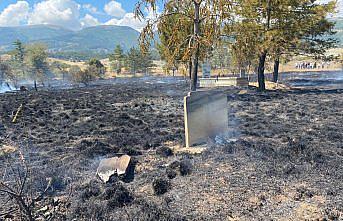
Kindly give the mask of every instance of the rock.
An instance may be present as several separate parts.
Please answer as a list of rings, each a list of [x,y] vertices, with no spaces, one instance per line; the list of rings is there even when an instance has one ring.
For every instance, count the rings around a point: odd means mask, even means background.
[[[109,181],[111,176],[115,174],[119,175],[117,176],[123,175],[125,174],[128,167],[130,163],[131,157],[127,155],[124,155],[119,158],[117,157],[109,158],[101,160],[97,170],[97,174],[102,181],[106,183]]]

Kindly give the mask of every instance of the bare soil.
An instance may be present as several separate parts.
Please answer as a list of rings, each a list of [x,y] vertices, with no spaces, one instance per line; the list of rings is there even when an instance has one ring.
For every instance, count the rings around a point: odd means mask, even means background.
[[[23,153],[32,171],[36,191],[45,186],[46,178],[53,178],[53,186],[44,200],[38,202],[37,208],[47,206],[45,213],[35,211],[36,220],[51,218],[55,220],[343,220],[343,102],[341,90],[317,90],[277,91],[262,93],[250,89],[243,93],[233,87],[228,94],[230,140],[219,137],[208,142],[208,150],[200,155],[171,155],[168,146],[183,145],[183,96],[187,93],[188,85],[183,81],[149,82],[133,79],[127,82],[76,89],[32,92],[0,95],[0,144],[14,146]],[[133,157],[134,178],[120,179],[114,177],[110,184],[102,184],[96,176],[96,169],[101,159],[126,153]],[[16,123],[12,123],[13,116],[22,103],[24,108]],[[0,203],[0,214],[16,206]],[[0,171],[5,173],[6,157],[1,156]],[[10,216],[12,221],[20,218],[14,211]],[[0,216],[1,221],[6,215]]]

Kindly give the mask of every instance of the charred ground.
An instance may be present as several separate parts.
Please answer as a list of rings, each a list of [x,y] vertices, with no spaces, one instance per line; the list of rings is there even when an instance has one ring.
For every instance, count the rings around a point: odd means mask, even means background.
[[[343,90],[306,90],[259,93],[251,89],[242,94],[238,89],[232,89],[228,95],[231,141],[220,138],[208,142],[209,149],[201,155],[171,155],[166,147],[183,144],[183,97],[188,89],[186,83],[181,81],[167,83],[133,80],[128,82],[77,89],[6,94],[0,96],[0,143],[18,147],[24,154],[30,165],[37,189],[44,186],[47,177],[53,178],[53,186],[45,200],[40,201],[38,207],[48,206],[44,212],[36,212],[36,217],[53,216],[57,220],[237,220],[291,219],[295,220],[316,219],[341,220],[343,211],[343,167],[342,163],[343,155]],[[94,175],[100,159],[125,153],[134,156],[135,171],[133,179],[121,181],[114,178],[111,184],[103,185]],[[23,103],[23,110],[15,124],[11,122],[19,105]],[[0,210],[0,214],[13,205],[4,205]],[[6,159],[1,157],[1,165],[6,165]],[[2,173],[6,166],[1,166]]]

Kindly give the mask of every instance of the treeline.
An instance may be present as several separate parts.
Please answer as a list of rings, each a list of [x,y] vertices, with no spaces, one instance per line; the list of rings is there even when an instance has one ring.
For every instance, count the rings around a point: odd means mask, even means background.
[[[50,57],[60,59],[66,60],[79,62],[80,61],[87,61],[94,58],[99,60],[104,59],[108,57],[108,54],[89,51],[80,52],[76,51],[60,51],[58,52],[54,52],[49,54]]]
[[[154,53],[150,52],[144,53],[140,50],[136,48],[131,48],[128,52],[124,52],[120,45],[117,45],[114,50],[114,53],[109,56],[109,59],[111,63],[111,70],[118,74],[122,73],[123,69],[127,71],[132,74],[141,73],[148,74],[153,67],[155,67],[153,60],[156,60],[160,58]]]
[[[9,53],[10,55],[10,59],[2,60],[0,62],[0,82],[11,82],[14,87],[17,88],[20,86],[18,84],[20,80],[25,79],[29,79],[33,80],[35,89],[37,90],[37,81],[43,84],[50,75],[49,68],[47,61],[48,55],[46,46],[38,43],[24,46],[18,39],[14,44],[15,49]]]
[[[162,13],[156,13],[156,18],[148,18],[147,26],[143,30],[140,36],[140,44],[143,51],[148,50],[151,45],[152,39],[157,29],[160,39],[159,48],[162,58],[166,60],[170,67],[176,67],[181,64],[187,66],[191,80],[191,89],[196,91],[199,63],[217,56],[227,59],[221,56],[226,53],[230,53],[231,62],[243,73],[252,70],[258,74],[259,90],[265,90],[265,68],[269,64],[274,67],[274,75],[273,80],[277,83],[280,62],[288,60],[297,55],[311,56],[319,59],[325,55],[326,50],[334,46],[337,41],[331,37],[334,33],[334,22],[328,20],[329,15],[334,13],[336,1],[330,1],[325,4],[315,0],[218,0],[172,0],[165,3]],[[158,4],[163,1],[153,0],[140,0],[137,5],[136,14],[144,18],[143,7],[148,6],[156,11]],[[215,62],[221,66],[221,62]]]
[[[37,90],[38,85],[49,86],[52,79],[56,78],[83,84],[87,85],[94,80],[104,78],[106,73],[111,71],[120,74],[122,73],[135,75],[138,73],[149,74],[152,68],[155,67],[153,60],[160,58],[154,53],[142,53],[138,48],[132,48],[126,52],[118,45],[112,54],[107,55],[110,64],[108,68],[97,58],[92,58],[85,62],[80,62],[79,65],[72,65],[68,64],[68,61],[49,60],[50,55],[48,54],[48,50],[46,45],[39,43],[25,45],[20,41],[18,40],[13,43],[15,50],[8,52],[7,58],[3,59],[0,59],[0,87],[4,82],[9,87],[19,88],[19,82],[30,80],[33,81],[33,87]],[[2,57],[6,57],[4,54]]]
[[[54,61],[49,63],[48,58],[48,50],[46,45],[39,43],[25,45],[20,41],[18,40],[13,43],[15,49],[9,52],[7,58],[0,59],[0,85],[6,83],[10,88],[10,84],[17,90],[20,82],[29,80],[33,81],[33,87],[37,90],[38,85],[46,86],[46,84],[50,85],[50,81],[54,78],[61,78],[64,80],[70,80],[76,83],[82,83],[86,85],[90,82],[96,79],[101,78],[105,75],[105,66],[97,59],[91,59],[86,63],[86,67],[82,69],[78,66],[69,65],[63,62]]]

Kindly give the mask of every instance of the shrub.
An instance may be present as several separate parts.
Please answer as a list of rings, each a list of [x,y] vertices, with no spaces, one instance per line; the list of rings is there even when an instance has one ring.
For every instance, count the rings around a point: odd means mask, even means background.
[[[153,187],[154,193],[157,195],[162,195],[169,191],[171,189],[171,185],[169,180],[164,178],[158,178],[154,180],[152,185]]]

